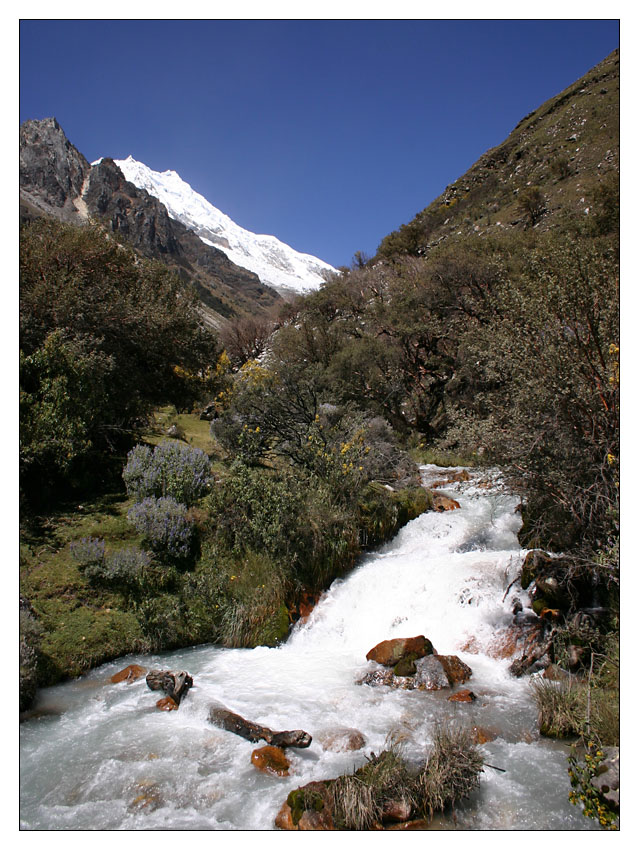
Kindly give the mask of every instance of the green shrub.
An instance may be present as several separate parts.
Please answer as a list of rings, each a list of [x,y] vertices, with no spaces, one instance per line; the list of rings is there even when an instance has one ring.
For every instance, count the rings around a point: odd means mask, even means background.
[[[20,239],[21,459],[21,484],[28,497],[38,498],[43,482],[73,484],[81,471],[90,479],[98,481],[105,462],[130,442],[130,433],[157,403],[171,403],[188,408],[199,395],[214,388],[217,378],[207,368],[215,363],[219,350],[215,338],[202,326],[196,294],[162,264],[145,260],[97,226],[76,227],[43,217],[21,227]]]
[[[180,503],[190,506],[209,491],[212,478],[209,458],[202,450],[179,443],[164,441],[152,450],[146,445],[137,445],[129,452],[123,474],[128,495],[139,503],[148,497],[170,497]]]
[[[598,774],[599,766],[605,758],[604,752],[591,741],[581,759],[575,747],[571,748],[571,753],[569,757],[569,773],[572,790],[569,795],[569,801],[575,805],[581,805],[584,816],[598,821],[601,827],[606,830],[615,831],[619,829],[619,813],[598,791],[593,785],[592,781]]]
[[[79,569],[82,571],[100,570],[104,566],[105,558],[105,541],[99,538],[87,537],[75,542],[70,543],[70,550],[72,558],[77,564]]]
[[[26,710],[34,699],[38,682],[38,667],[43,631],[28,602],[21,597],[20,602],[19,629],[19,703],[20,711]]]
[[[203,640],[213,639],[225,646],[232,647],[274,646],[287,637],[289,626],[288,610],[285,603],[291,588],[291,580],[285,568],[285,562],[273,560],[265,553],[246,549],[243,554],[231,556],[212,545],[204,547],[203,555],[196,571],[188,577],[182,592],[185,621],[190,632],[201,635]]]
[[[187,559],[192,555],[195,539],[195,525],[188,517],[186,506],[167,496],[159,498],[148,497],[138,504],[133,505],[128,513],[128,518],[139,533],[143,535],[155,553],[180,561]]]

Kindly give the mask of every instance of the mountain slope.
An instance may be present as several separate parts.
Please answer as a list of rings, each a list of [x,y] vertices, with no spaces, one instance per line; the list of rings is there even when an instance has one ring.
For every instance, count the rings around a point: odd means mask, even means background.
[[[92,166],[68,140],[54,117],[38,121],[27,121],[20,127],[20,211],[23,220],[44,215],[80,226],[89,220],[99,221],[134,247],[143,256],[162,261],[195,287],[202,302],[203,315],[210,324],[219,327],[226,319],[240,315],[258,315],[269,311],[281,298],[276,291],[261,282],[257,275],[231,262],[224,252],[206,244],[184,225],[170,217],[164,205],[156,198],[128,181],[112,159],[104,159]]]
[[[597,194],[608,189],[614,192],[619,180],[619,90],[620,82],[619,51],[616,50],[571,86],[523,118],[503,143],[488,151],[463,175],[409,222],[383,239],[378,250],[380,256],[390,258],[397,254],[424,255],[428,250],[451,236],[484,235],[532,227],[543,230],[562,226],[560,220],[591,215]]]
[[[328,274],[334,274],[336,269],[316,257],[298,252],[273,236],[255,234],[242,228],[195,191],[173,171],[157,172],[130,156],[125,160],[115,160],[127,180],[160,200],[166,207],[170,216],[183,224],[199,236],[207,244],[221,249],[234,263],[257,274],[262,282],[285,294],[289,292],[302,293],[318,289]]]

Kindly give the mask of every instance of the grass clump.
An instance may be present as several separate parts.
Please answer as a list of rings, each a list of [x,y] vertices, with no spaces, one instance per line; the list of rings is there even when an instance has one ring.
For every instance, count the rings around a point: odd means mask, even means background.
[[[430,819],[436,811],[440,811],[469,795],[478,785],[483,763],[481,754],[475,745],[469,730],[457,727],[442,725],[437,729],[429,758],[417,778],[417,790],[418,808],[422,816]]]
[[[331,782],[328,790],[335,826],[340,829],[367,830],[384,821],[391,812],[402,812],[401,819],[432,818],[435,813],[442,811],[470,794],[479,785],[479,775],[482,770],[482,757],[469,731],[460,727],[442,725],[436,728],[431,750],[425,763],[417,767],[408,763],[398,742],[392,740],[385,750],[378,755],[372,754],[364,766],[351,775],[344,775]]]
[[[594,651],[594,646],[590,645],[590,668],[579,675],[570,674],[560,681],[552,681],[545,679],[533,679],[531,685],[538,710],[541,735],[558,738],[576,737],[583,741],[592,741],[597,747],[619,745],[619,635],[617,630],[603,636],[593,630],[591,639],[599,651]]]

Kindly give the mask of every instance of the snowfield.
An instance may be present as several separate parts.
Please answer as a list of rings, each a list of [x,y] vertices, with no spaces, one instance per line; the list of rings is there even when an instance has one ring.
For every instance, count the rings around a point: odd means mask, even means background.
[[[170,216],[196,233],[204,243],[222,250],[234,264],[256,273],[261,281],[284,294],[288,292],[304,293],[319,289],[328,275],[334,274],[338,271],[327,263],[311,255],[300,253],[271,235],[259,235],[246,230],[238,225],[199,194],[174,171],[156,172],[129,156],[126,160],[114,160],[128,181],[145,190],[164,204]]]

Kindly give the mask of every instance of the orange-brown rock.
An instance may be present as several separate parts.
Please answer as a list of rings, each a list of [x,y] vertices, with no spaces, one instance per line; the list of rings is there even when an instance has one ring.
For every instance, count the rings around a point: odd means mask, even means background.
[[[448,697],[449,702],[450,701],[468,703],[472,702],[476,700],[476,696],[471,690],[467,689],[463,689]]]
[[[478,745],[482,745],[496,739],[499,735],[493,730],[487,729],[483,727],[479,727],[475,726],[471,731],[473,739]]]
[[[409,656],[415,659],[433,654],[434,650],[431,641],[421,635],[410,638],[399,638],[383,641],[371,649],[366,656],[367,660],[376,662],[387,667],[392,667]]]
[[[435,657],[442,665],[450,684],[462,684],[468,680],[472,675],[472,669],[456,656],[452,655],[435,655]]]
[[[437,493],[433,493],[433,509],[440,512],[458,509],[460,508],[459,502],[443,494]]]
[[[321,732],[317,737],[324,750],[338,752],[354,751],[363,748],[366,742],[365,737],[357,729],[349,728],[337,728]]]
[[[448,484],[456,482],[465,482],[470,480],[470,476],[467,470],[464,469],[458,472],[449,474],[448,476],[429,485],[430,487],[435,488],[446,486]]]
[[[320,830],[331,830],[335,828],[332,817],[329,800],[328,788],[326,782],[314,781],[291,792],[275,819],[275,826],[281,829],[309,831]]]
[[[318,831],[331,830],[335,829],[330,811],[326,809],[321,811],[305,810],[298,823],[298,829],[302,831]]]
[[[304,592],[302,594],[297,607],[297,613],[299,616],[299,622],[305,623],[313,610],[319,599],[321,594],[317,593]]]
[[[293,823],[291,807],[285,802],[282,806],[275,819],[275,827],[282,830],[295,830],[299,828]]]
[[[132,682],[136,680],[146,673],[146,669],[136,664],[132,664],[112,676],[110,680],[113,683],[119,683],[123,681]]]
[[[156,706],[159,709],[163,711],[170,711],[177,710],[179,706],[176,702],[172,697],[167,696],[157,701]]]
[[[288,776],[290,766],[290,762],[282,749],[274,746],[266,745],[254,751],[251,756],[251,762],[258,770],[272,775],[283,776]]]
[[[543,637],[544,626],[540,621],[523,625],[515,624],[497,632],[486,650],[488,656],[499,659],[505,659],[519,654],[528,655]]]

